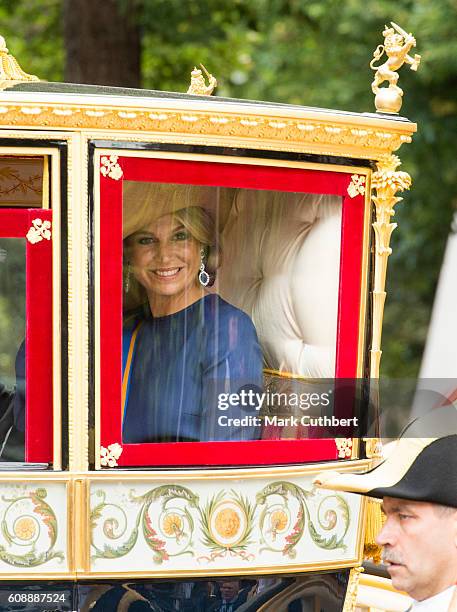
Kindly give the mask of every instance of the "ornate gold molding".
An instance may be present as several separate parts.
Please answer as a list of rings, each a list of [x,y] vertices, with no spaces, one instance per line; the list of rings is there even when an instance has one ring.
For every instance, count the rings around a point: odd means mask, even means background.
[[[0,89],[5,89],[18,83],[32,81],[39,81],[37,76],[28,74],[22,70],[17,61],[9,52],[6,46],[6,42],[3,36],[0,36]]]
[[[0,125],[28,127],[50,127],[54,128],[119,130],[123,132],[151,133],[151,138],[158,141],[183,142],[214,145],[253,146],[260,149],[298,151],[325,155],[354,156],[364,159],[377,159],[398,149],[402,144],[410,142],[417,126],[405,121],[394,124],[388,120],[369,117],[310,111],[308,117],[274,115],[276,108],[268,107],[268,115],[246,112],[237,105],[220,104],[220,110],[214,108],[206,110],[195,109],[186,101],[190,108],[186,111],[166,108],[117,107],[105,96],[100,102],[93,106],[53,102],[39,103],[26,102],[18,104],[5,99],[0,102]],[[169,102],[176,105],[177,99]]]
[[[391,218],[394,214],[394,206],[403,199],[395,195],[399,191],[409,190],[411,183],[411,177],[405,172],[395,170],[401,163],[400,159],[394,155],[382,157],[377,163],[377,170],[372,176],[372,188],[376,191],[372,198],[376,209],[376,220],[373,224],[375,235],[375,273],[373,293],[373,321],[372,344],[370,351],[370,378],[378,378],[380,369],[382,324],[385,300],[386,296],[385,285],[388,258],[392,251],[389,245],[392,232],[398,225],[391,222]]]
[[[362,566],[351,568],[349,579],[347,591],[343,609],[343,612],[355,612],[358,589],[361,574],[364,572],[364,568]]]

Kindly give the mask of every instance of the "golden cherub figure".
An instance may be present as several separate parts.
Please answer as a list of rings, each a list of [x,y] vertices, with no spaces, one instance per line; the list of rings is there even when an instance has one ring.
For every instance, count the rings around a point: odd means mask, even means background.
[[[217,81],[215,77],[209,73],[204,66],[200,63],[202,70],[196,68],[191,72],[191,82],[187,93],[197,95],[211,95],[213,91],[217,85]],[[203,70],[208,79],[208,85],[206,85],[205,79],[201,71]]]
[[[384,39],[384,45],[378,45],[373,55],[373,59],[370,63],[370,67],[377,72],[371,86],[373,92],[376,96],[375,101],[377,111],[384,112],[396,113],[401,109],[403,91],[397,84],[399,77],[397,72],[405,63],[410,65],[411,70],[417,71],[422,56],[415,54],[414,58],[408,54],[411,48],[416,46],[416,39],[393,22],[391,22],[392,27],[385,26],[383,33]],[[388,58],[384,63],[378,66],[374,66],[374,62],[377,62],[385,52]],[[388,88],[382,88],[378,87],[385,81],[389,82]]]

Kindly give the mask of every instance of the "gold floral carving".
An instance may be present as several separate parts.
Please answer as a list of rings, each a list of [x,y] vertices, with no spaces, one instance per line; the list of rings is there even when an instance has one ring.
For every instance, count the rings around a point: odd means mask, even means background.
[[[356,197],[359,194],[364,196],[366,189],[365,185],[366,181],[366,177],[362,175],[353,174],[355,175],[351,175],[351,182],[348,187],[347,190],[348,195],[352,198]]]
[[[364,438],[365,446],[365,453],[367,458],[374,459],[383,459],[383,448],[381,440],[378,438]]]
[[[183,112],[174,110],[145,108],[131,108],[127,113],[115,107],[98,105],[91,107],[60,103],[52,103],[39,106],[26,103],[19,105],[3,100],[0,106],[0,125],[28,127],[52,127],[78,129],[104,129],[146,133],[152,133],[156,142],[183,142],[183,135],[188,143],[220,145],[223,138],[224,144],[237,143],[252,144],[254,139],[256,148],[268,150],[285,150],[324,154],[353,155],[365,159],[377,159],[398,149],[402,144],[411,142],[411,135],[415,130],[415,125],[406,123],[397,126],[367,125],[362,127],[348,118],[340,119],[330,115],[329,119],[263,116],[238,112],[236,107],[230,112],[220,110]]]
[[[101,466],[106,467],[115,467],[118,465],[117,461],[122,453],[123,449],[119,443],[113,443],[106,448],[102,446],[100,448],[100,462]]]
[[[356,604],[359,584],[361,575],[364,571],[364,569],[362,566],[358,566],[351,569],[349,579],[347,591],[345,600],[343,608],[343,612],[355,612],[356,608]]]
[[[391,218],[394,214],[394,206],[403,199],[395,194],[407,190],[411,187],[411,177],[405,172],[395,170],[401,163],[399,158],[393,154],[384,157],[377,162],[377,170],[372,176],[372,186],[375,192],[372,198],[376,209],[376,220],[373,224],[375,235],[375,273],[373,295],[373,323],[370,371],[371,378],[378,378],[382,351],[381,350],[382,323],[386,295],[385,286],[388,257],[391,253],[390,242],[391,235],[397,224],[391,222]]]
[[[32,220],[32,225],[29,229],[26,235],[27,240],[32,244],[35,244],[42,241],[43,239],[47,240],[51,240],[51,222],[47,220],[43,220],[39,218],[35,218],[37,219]]]
[[[118,155],[102,156],[101,159],[101,164],[100,171],[103,176],[111,178],[115,180],[119,180],[123,176],[123,172],[121,167],[118,163]]]
[[[336,438],[335,441],[338,451],[338,458],[350,458],[352,454],[352,450],[353,442],[351,438]]]
[[[3,36],[0,36],[0,89],[4,89],[12,86],[18,83],[30,81],[39,81],[38,77],[26,73],[22,70],[17,61],[9,52],[6,46],[6,42]]]

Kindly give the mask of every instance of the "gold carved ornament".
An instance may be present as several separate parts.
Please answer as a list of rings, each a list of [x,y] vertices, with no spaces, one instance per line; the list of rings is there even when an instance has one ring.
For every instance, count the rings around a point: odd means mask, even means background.
[[[397,171],[397,167],[401,164],[400,159],[394,155],[386,155],[377,162],[377,169],[372,176],[372,187],[374,191],[372,198],[375,205],[376,219],[373,225],[375,236],[375,273],[372,297],[373,322],[372,335],[372,344],[370,350],[370,378],[374,379],[375,393],[380,393],[375,381],[379,378],[380,369],[382,325],[386,294],[385,287],[388,258],[392,251],[390,244],[391,234],[398,225],[391,222],[391,217],[395,214],[394,206],[403,199],[397,196],[397,192],[401,192],[409,189],[411,185],[411,177],[405,172]],[[376,542],[376,536],[382,526],[383,519],[379,503],[375,500],[369,500],[367,510],[367,524],[365,542],[365,558],[371,558],[376,562],[380,561],[381,549]],[[366,456],[373,459],[376,465],[382,458],[382,444],[379,438],[365,438],[366,450]]]
[[[0,36],[0,89],[5,89],[19,83],[33,81],[39,81],[37,76],[28,74],[22,70],[17,61],[9,52],[4,37]]]
[[[408,33],[395,23],[391,21],[391,27],[386,26],[383,32],[384,40],[384,45],[379,45],[374,52],[370,67],[376,71],[374,79],[371,86],[372,90],[375,95],[375,104],[377,112],[388,113],[398,113],[402,105],[403,90],[397,84],[399,77],[397,72],[405,63],[410,65],[411,70],[417,71],[419,65],[422,57],[416,53],[413,58],[409,54],[410,49],[416,46],[416,40],[412,34]],[[383,64],[376,66],[373,63],[379,61],[385,52],[387,59]],[[379,87],[384,81],[388,81],[388,87]]]
[[[359,584],[360,580],[361,573],[364,572],[364,568],[362,566],[358,566],[351,569],[349,579],[345,600],[343,608],[343,612],[355,612],[356,608],[356,604]]]
[[[375,564],[381,563],[381,558],[382,548],[377,543],[376,539],[385,523],[385,516],[381,509],[381,500],[379,499],[369,497],[367,502],[366,521],[366,525],[364,545],[364,559],[368,560],[372,559]]]
[[[191,74],[191,82],[187,92],[188,94],[208,96],[212,94],[214,90],[217,86],[217,81],[215,77],[208,72],[204,66],[200,64],[202,70],[195,67]],[[208,80],[208,86],[202,73],[204,72]]]
[[[379,378],[380,361],[382,352],[381,346],[382,322],[386,295],[385,288],[387,265],[388,258],[391,253],[390,242],[391,235],[397,224],[391,222],[391,217],[395,214],[394,206],[403,199],[396,196],[396,192],[409,190],[411,185],[411,178],[408,173],[395,170],[402,163],[396,155],[388,155],[377,161],[377,171],[372,174],[372,188],[376,191],[372,198],[375,205],[376,215],[376,220],[373,224],[375,235],[375,273],[373,293],[373,327],[372,346],[370,352],[371,359],[370,372],[370,378]]]

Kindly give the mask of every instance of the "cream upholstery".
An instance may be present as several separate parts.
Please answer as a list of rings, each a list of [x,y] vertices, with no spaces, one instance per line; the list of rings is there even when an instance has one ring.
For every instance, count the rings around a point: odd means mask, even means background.
[[[218,273],[217,290],[223,298],[248,313],[255,324],[264,355],[266,367],[308,377],[333,377],[335,372],[341,221],[341,198],[334,196],[247,190],[239,190],[236,194],[229,216],[222,233],[223,263]]]

